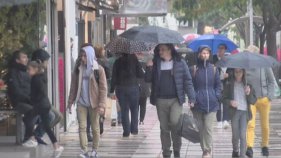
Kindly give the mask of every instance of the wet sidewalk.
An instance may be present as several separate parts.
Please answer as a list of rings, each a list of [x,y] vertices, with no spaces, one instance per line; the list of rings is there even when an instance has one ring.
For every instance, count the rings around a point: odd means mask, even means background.
[[[101,138],[100,147],[98,152],[101,158],[161,158],[161,152],[160,131],[159,124],[156,112],[156,107],[149,105],[147,108],[147,113],[144,125],[139,126],[139,135],[126,138],[122,138],[122,126],[111,127],[109,118],[105,121],[105,131]],[[51,145],[45,146],[40,145],[40,146],[34,149],[26,149],[20,146],[16,146],[11,144],[6,144],[5,146],[1,145],[0,148],[0,158],[43,158],[53,157]],[[271,124],[270,145],[270,154],[269,158],[281,158],[281,100],[274,100],[272,107],[270,120]],[[232,151],[231,140],[231,129],[221,129],[215,128],[213,148],[214,146],[213,158],[231,158]],[[65,149],[61,156],[63,158],[77,158],[80,152],[80,149],[77,124],[75,122],[71,127],[67,133],[61,133],[60,139],[65,148]],[[192,158],[200,158],[202,154],[199,144],[194,144],[183,139],[183,144],[181,152],[181,157]],[[256,141],[254,152],[254,158],[258,158],[262,157],[260,152],[261,152],[259,145],[261,141],[260,124],[259,120],[257,120]],[[89,149],[91,144],[89,143]]]

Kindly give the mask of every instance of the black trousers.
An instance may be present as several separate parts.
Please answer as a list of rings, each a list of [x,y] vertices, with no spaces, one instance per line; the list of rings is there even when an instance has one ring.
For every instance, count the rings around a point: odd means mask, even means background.
[[[34,119],[37,115],[39,115],[41,119],[41,122],[40,122],[50,139],[52,143],[56,143],[57,141],[57,140],[54,133],[51,128],[49,122],[49,108],[43,108],[38,111],[32,110],[31,110],[24,115],[23,121],[25,125],[26,131],[25,135],[28,139],[32,136],[34,136],[34,128],[35,124]]]
[[[140,112],[140,122],[143,122],[145,117],[146,111],[146,109],[147,97],[143,97],[141,96],[139,100]]]

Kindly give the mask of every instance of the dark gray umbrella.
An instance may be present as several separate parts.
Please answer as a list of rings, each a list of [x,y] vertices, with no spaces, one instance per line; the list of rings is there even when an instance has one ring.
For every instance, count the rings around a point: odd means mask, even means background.
[[[129,40],[125,38],[121,37],[118,36],[109,42],[105,47],[105,49],[115,53],[129,53],[127,54],[133,53],[137,53],[146,51],[150,51],[152,49],[157,45],[155,44],[150,43],[135,41]]]
[[[174,44],[180,43],[184,41],[184,39],[181,34],[175,31],[160,27],[154,26],[137,26],[139,27],[134,27],[122,33],[120,36],[131,40],[146,42],[161,44],[171,43]]]
[[[247,52],[243,52],[227,56],[221,60],[215,65],[219,67],[235,68],[250,69],[261,68],[272,67],[279,64],[277,60],[269,56],[267,56],[255,53]]]

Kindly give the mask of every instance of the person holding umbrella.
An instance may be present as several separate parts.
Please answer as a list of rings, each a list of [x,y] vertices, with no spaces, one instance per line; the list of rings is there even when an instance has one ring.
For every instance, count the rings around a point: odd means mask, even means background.
[[[271,102],[274,97],[274,84],[275,80],[274,75],[271,68],[257,68],[259,69],[254,69],[247,71],[247,79],[248,81],[253,87],[256,91],[256,94],[258,98],[256,103],[251,106],[252,113],[253,115],[252,120],[249,121],[247,132],[247,151],[246,155],[250,157],[253,157],[253,150],[255,134],[255,126],[256,112],[258,111],[260,114],[261,125],[262,135],[262,155],[265,156],[269,156],[268,146],[269,144],[269,133],[270,135],[269,126],[269,117],[271,105]],[[247,48],[247,51],[257,53],[259,53],[259,48],[255,46],[252,45]]]
[[[173,143],[173,147],[174,157],[178,158],[180,157],[181,143],[181,137],[177,133],[177,126],[180,116],[182,113],[183,104],[185,103],[185,94],[187,93],[189,100],[190,106],[193,106],[195,101],[195,94],[192,81],[192,78],[187,65],[185,61],[181,59],[180,54],[177,53],[173,44],[159,44],[154,51],[154,57],[152,61],[150,59],[147,63],[146,73],[145,78],[146,82],[151,82],[151,93],[150,100],[151,104],[156,105],[158,117],[160,122],[161,133],[162,153],[164,158],[170,158],[172,151],[170,150],[171,144],[171,138]]]
[[[193,78],[194,88],[196,92],[196,101],[194,107],[192,108],[193,114],[198,123],[198,127],[200,135],[200,143],[203,153],[202,158],[210,158],[212,154],[212,148],[213,124],[216,118],[216,113],[219,108],[221,96],[222,88],[219,73],[216,67],[210,63],[209,59],[211,54],[211,50],[209,46],[203,45],[199,49],[197,67],[193,71]]]
[[[112,76],[110,92],[113,99],[116,97],[112,94],[115,92],[120,105],[121,111],[121,115],[123,130],[123,137],[129,137],[131,133],[133,135],[138,135],[138,119],[139,103],[139,99],[140,91],[138,83],[138,79],[144,77],[144,73],[138,60],[135,54],[122,53],[122,56],[116,60],[113,66]],[[131,123],[129,117],[129,111],[131,111]]]
[[[217,63],[217,66],[221,67],[238,68],[242,68],[247,69],[247,74],[246,78],[248,83],[252,85],[256,92],[257,100],[255,104],[251,105],[252,119],[249,121],[247,129],[247,148],[246,155],[249,157],[253,157],[253,150],[255,131],[255,125],[256,111],[260,111],[260,115],[262,130],[262,153],[264,157],[269,155],[268,147],[269,141],[269,122],[270,102],[274,96],[274,85],[275,79],[271,67],[279,64],[275,59],[271,57],[258,54],[259,52],[259,48],[255,46],[251,45],[244,52],[229,56],[226,57],[222,60]]]
[[[229,82],[226,83],[224,87],[223,94],[223,104],[227,106],[229,106],[229,112],[231,120],[232,134],[232,142],[233,148],[232,157],[235,158],[245,158],[246,150],[246,133],[248,121],[252,118],[252,114],[251,111],[250,106],[256,102],[256,98],[254,90],[251,85],[247,84],[246,81],[246,73],[245,69],[241,69],[237,68],[235,69],[234,70],[234,77],[231,76]],[[240,142],[240,155],[239,152],[239,140]]]

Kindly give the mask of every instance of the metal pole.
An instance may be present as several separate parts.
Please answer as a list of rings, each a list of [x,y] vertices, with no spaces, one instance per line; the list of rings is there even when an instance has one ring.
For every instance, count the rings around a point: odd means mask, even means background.
[[[250,30],[249,28],[250,41],[250,45],[253,45],[254,41],[252,40],[254,39],[253,36],[253,11],[252,0],[248,0],[248,10],[249,22],[249,26]]]

